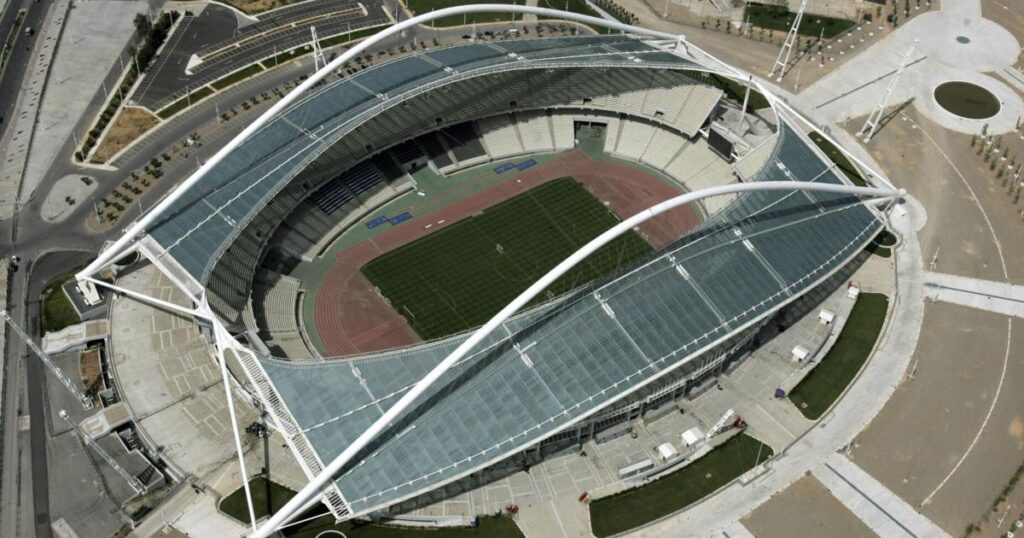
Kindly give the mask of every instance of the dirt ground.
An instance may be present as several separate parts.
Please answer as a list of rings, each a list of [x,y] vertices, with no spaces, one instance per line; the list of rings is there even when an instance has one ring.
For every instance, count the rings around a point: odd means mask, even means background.
[[[336,357],[400,347],[421,341],[402,315],[390,307],[361,273],[360,268],[374,258],[435,231],[458,220],[553,179],[570,176],[578,180],[620,218],[628,217],[640,210],[678,194],[680,190],[636,168],[612,162],[591,160],[583,152],[573,151],[522,173],[511,179],[450,204],[430,214],[419,216],[395,228],[338,253],[336,263],[325,277],[315,295],[315,322],[326,356]],[[669,212],[640,226],[639,231],[654,247],[660,248],[698,224],[698,216],[691,207],[683,207]]]
[[[1024,356],[1024,321],[1014,318],[1009,352],[1011,357],[1004,377],[1003,368],[1007,353],[1009,317],[945,303],[926,303],[923,326],[912,364],[916,364],[914,379],[903,382],[880,414],[856,439],[852,457],[854,462],[951,534],[958,535],[989,508],[1024,458],[1024,429],[1021,425],[1024,408],[1020,394],[1014,389],[1024,378],[1024,362],[1011,358]],[[970,447],[983,423],[985,427],[969,455],[947,482],[943,482]],[[992,416],[987,414],[998,391],[999,395]]]
[[[970,137],[938,127],[911,106],[898,116],[884,126],[874,138],[868,149],[897,186],[905,188],[924,205],[927,211],[927,224],[919,234],[926,268],[938,252],[935,271],[979,278],[1002,281],[1004,276],[993,236],[972,197],[972,191],[986,211],[994,229],[1004,247],[1010,281],[1024,282],[1024,252],[1010,247],[1024,230],[1024,224],[1020,220],[1010,199],[970,148]],[[856,129],[861,123],[856,119],[847,124],[848,129]],[[966,178],[969,189],[957,173],[957,169]],[[946,155],[956,164],[955,170],[946,159]]]
[[[101,142],[89,162],[102,163],[120,151],[159,123],[158,118],[143,108],[137,107],[124,107],[115,119],[113,124]]]
[[[759,538],[788,538],[796,536],[827,536],[831,538],[871,538],[878,536],[838,500],[813,476],[804,476],[741,519],[741,523],[753,534]]]
[[[1024,41],[1024,4],[1018,0],[981,0],[982,8],[982,13],[985,18],[996,21],[1002,26],[1013,33],[1019,41]],[[1019,58],[1015,66],[1019,68],[1024,67],[1024,59]]]
[[[95,386],[96,388],[100,387],[101,368],[99,350],[88,350],[82,352],[80,358],[80,372],[83,386],[88,389]]]

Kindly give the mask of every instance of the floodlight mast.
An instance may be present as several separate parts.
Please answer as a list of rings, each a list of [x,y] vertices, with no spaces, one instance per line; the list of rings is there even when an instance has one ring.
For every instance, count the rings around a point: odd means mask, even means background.
[[[619,223],[589,242],[564,260],[524,291],[476,331],[406,393],[287,503],[253,534],[251,538],[265,538],[297,516],[301,507],[320,494],[321,490],[358,454],[384,430],[392,424],[418,397],[485,338],[559,278],[600,248],[637,226],[672,209],[706,198],[742,192],[790,190],[824,192],[862,196],[872,199],[892,199],[904,196],[905,190],[795,181],[767,181],[761,182],[732,184],[708,188],[680,195],[646,209]]]
[[[307,91],[334,71],[376,44],[405,30],[436,19],[456,15],[482,13],[513,13],[532,14],[552,18],[563,19],[676,42],[678,48],[685,48],[689,45],[681,35],[653,30],[601,18],[553,9],[522,5],[488,4],[476,4],[441,9],[413,17],[397,23],[361,41],[309,77],[245,128],[234,138],[204,163],[188,178],[147,213],[135,222],[121,236],[86,267],[76,274],[76,279],[81,281],[95,273],[110,263],[136,241],[156,219],[166,211],[192,187],[201,181],[209,171],[245,141],[297,100]]]

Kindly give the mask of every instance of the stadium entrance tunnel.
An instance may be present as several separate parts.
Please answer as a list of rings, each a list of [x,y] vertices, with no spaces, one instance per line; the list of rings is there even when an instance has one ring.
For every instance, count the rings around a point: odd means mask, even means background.
[[[962,118],[978,120],[990,118],[996,115],[1001,110],[1001,104],[998,98],[989,90],[981,86],[972,83],[961,81],[944,82],[934,89],[934,97],[936,101],[944,110]]]

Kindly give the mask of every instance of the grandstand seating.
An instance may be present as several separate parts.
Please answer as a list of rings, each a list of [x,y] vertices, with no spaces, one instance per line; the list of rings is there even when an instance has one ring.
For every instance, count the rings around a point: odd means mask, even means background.
[[[303,259],[310,260],[325,250],[340,232],[348,228],[356,221],[364,217],[367,211],[370,211],[396,196],[413,189],[411,181],[400,181],[381,189],[373,194],[345,208],[343,212],[337,214],[341,217],[326,230],[319,234],[316,241],[299,254]],[[408,175],[404,177],[411,179]]]
[[[473,122],[465,122],[438,131],[438,136],[449,148],[458,168],[470,166],[486,161],[488,157],[473,126]]]
[[[398,145],[391,149],[391,152],[397,162],[402,163],[413,162],[420,158],[423,154],[414,141],[407,141]]]
[[[295,257],[308,258],[309,251],[314,248],[324,235],[329,233],[337,222],[337,218],[326,214],[315,205],[307,200],[301,203],[280,226],[275,232],[271,240],[271,244],[275,245]],[[361,203],[360,199],[352,197],[346,203],[335,210],[335,215],[345,215],[351,212]]]
[[[509,115],[504,114],[483,119],[477,122],[481,134],[483,138],[483,144],[492,159],[500,159],[524,153],[525,151],[520,142]]]
[[[733,166],[733,168],[743,181],[747,181],[753,179],[760,172],[771,157],[777,145],[778,140],[778,136],[771,136],[738,160]]]
[[[623,120],[620,138],[616,147],[615,154],[631,160],[639,161],[648,147],[657,130],[654,126],[642,122],[630,120]]]
[[[311,199],[324,213],[331,215],[355,196],[370,190],[385,180],[384,174],[369,161],[364,161],[314,192]]]
[[[554,150],[554,142],[552,138],[551,129],[548,117],[544,112],[533,112],[531,113],[518,113],[515,115],[517,124],[525,150],[529,152],[551,151]]]
[[[317,358],[309,349],[298,332],[286,333],[276,334],[264,341],[265,344],[274,356],[283,357],[287,357],[293,360],[313,360]]]
[[[554,113],[551,117],[554,145],[556,149],[572,149],[575,145],[575,138],[574,121],[572,115]]]
[[[312,359],[314,356],[303,341],[297,319],[300,287],[298,279],[259,269],[254,276],[252,292],[252,318],[261,340],[274,353],[276,348],[285,352],[286,356],[299,359]]]
[[[261,332],[268,334],[297,331],[296,306],[300,289],[300,283],[297,279],[269,271],[265,269],[260,269],[255,272],[252,297],[255,320]]]
[[[616,148],[619,138],[621,127],[620,121],[616,118],[609,118],[606,126],[604,152],[610,154],[616,153]]]
[[[435,133],[431,132],[417,138],[417,141],[427,155],[434,163],[437,168],[444,169],[454,164],[454,163],[448,151],[438,139]]]
[[[733,182],[735,178],[729,164],[710,149],[703,138],[699,138],[692,143],[685,145],[664,169],[669,175],[684,185],[688,190],[692,191]],[[708,215],[713,215],[730,203],[737,196],[730,195],[710,198],[701,201]]]
[[[680,151],[687,142],[685,138],[673,132],[666,129],[657,129],[646,150],[640,160],[657,169],[664,169],[668,164]]]

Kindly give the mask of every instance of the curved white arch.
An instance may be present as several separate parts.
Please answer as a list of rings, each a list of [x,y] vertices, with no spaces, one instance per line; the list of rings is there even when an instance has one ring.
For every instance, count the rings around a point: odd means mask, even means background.
[[[159,216],[184,194],[190,188],[201,180],[209,171],[246,140],[293,103],[308,90],[332,72],[379,42],[403,31],[421,24],[452,15],[483,13],[512,13],[533,14],[553,18],[564,19],[651,37],[676,41],[679,45],[684,45],[684,36],[644,28],[606,19],[552,9],[521,5],[489,4],[476,4],[441,9],[413,17],[397,23],[363,40],[316,72],[272,106],[205,162],[189,177],[148,212],[125,231],[123,235],[101,253],[93,262],[76,274],[76,279],[82,280],[110,263]]]
[[[876,199],[889,199],[904,196],[904,190],[791,181],[763,182],[733,184],[708,188],[680,195],[655,205],[620,222],[586,244],[544,275],[491,318],[426,375],[316,476],[282,508],[251,536],[255,538],[264,538],[292,519],[307,502],[314,498],[353,457],[362,450],[437,380],[481,341],[553,283],[590,255],[616,238],[649,220],[672,209],[709,197],[745,192],[781,190],[796,190],[858,195]]]

